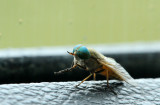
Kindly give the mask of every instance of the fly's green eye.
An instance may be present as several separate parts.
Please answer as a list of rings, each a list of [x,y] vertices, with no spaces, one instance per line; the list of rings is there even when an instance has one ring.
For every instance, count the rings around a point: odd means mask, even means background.
[[[73,49],[73,54],[77,49],[77,48],[81,46],[81,44],[76,45]]]
[[[87,59],[91,57],[89,56],[91,56],[89,50],[84,46],[82,46],[78,49],[77,50],[76,54],[79,58],[83,59]]]

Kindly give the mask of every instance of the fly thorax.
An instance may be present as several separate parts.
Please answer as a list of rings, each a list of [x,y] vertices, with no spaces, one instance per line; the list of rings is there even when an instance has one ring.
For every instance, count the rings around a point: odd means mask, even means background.
[[[91,72],[93,72],[101,66],[97,61],[97,60],[92,58],[86,59],[82,59],[77,56],[74,56],[74,64],[77,64],[81,66],[86,67],[87,70]]]
[[[90,58],[88,59],[86,59],[84,63],[89,71],[94,71],[100,67],[100,65],[97,61],[96,59]]]

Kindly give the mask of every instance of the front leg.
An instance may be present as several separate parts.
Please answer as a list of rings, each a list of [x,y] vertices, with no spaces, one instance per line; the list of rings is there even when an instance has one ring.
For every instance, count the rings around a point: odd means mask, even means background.
[[[56,75],[61,74],[62,73],[72,71],[75,67],[76,69],[77,65],[73,65],[73,61],[72,64],[71,68],[69,68],[56,72],[53,73]]]

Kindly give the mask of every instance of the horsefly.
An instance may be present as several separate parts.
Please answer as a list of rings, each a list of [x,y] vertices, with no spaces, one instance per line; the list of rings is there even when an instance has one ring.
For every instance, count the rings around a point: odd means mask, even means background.
[[[124,81],[132,85],[136,85],[135,84],[134,80],[124,68],[112,58],[108,57],[106,57],[100,53],[91,48],[88,48],[80,44],[78,45],[76,45],[73,49],[73,53],[69,52],[68,52],[69,54],[74,56],[74,59],[73,64],[71,68],[68,68],[64,70],[58,71],[60,72],[55,72],[55,74],[64,73],[62,72],[72,71],[74,68],[79,67],[84,69],[90,72],[90,75],[88,76],[79,83],[76,87],[80,85],[82,83],[88,79],[93,75],[94,80],[96,79],[96,75],[97,73],[106,77],[107,83],[107,87],[115,94],[116,94],[109,86],[109,78],[113,78],[122,81]]]

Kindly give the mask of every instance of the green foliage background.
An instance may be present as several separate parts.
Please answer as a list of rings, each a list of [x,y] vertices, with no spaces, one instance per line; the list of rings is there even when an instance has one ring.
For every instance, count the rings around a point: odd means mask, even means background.
[[[19,47],[25,47],[46,46],[69,45],[73,45],[81,43],[85,44],[108,43],[134,42],[137,41],[155,41],[160,40],[160,0],[0,0],[0,48]]]

